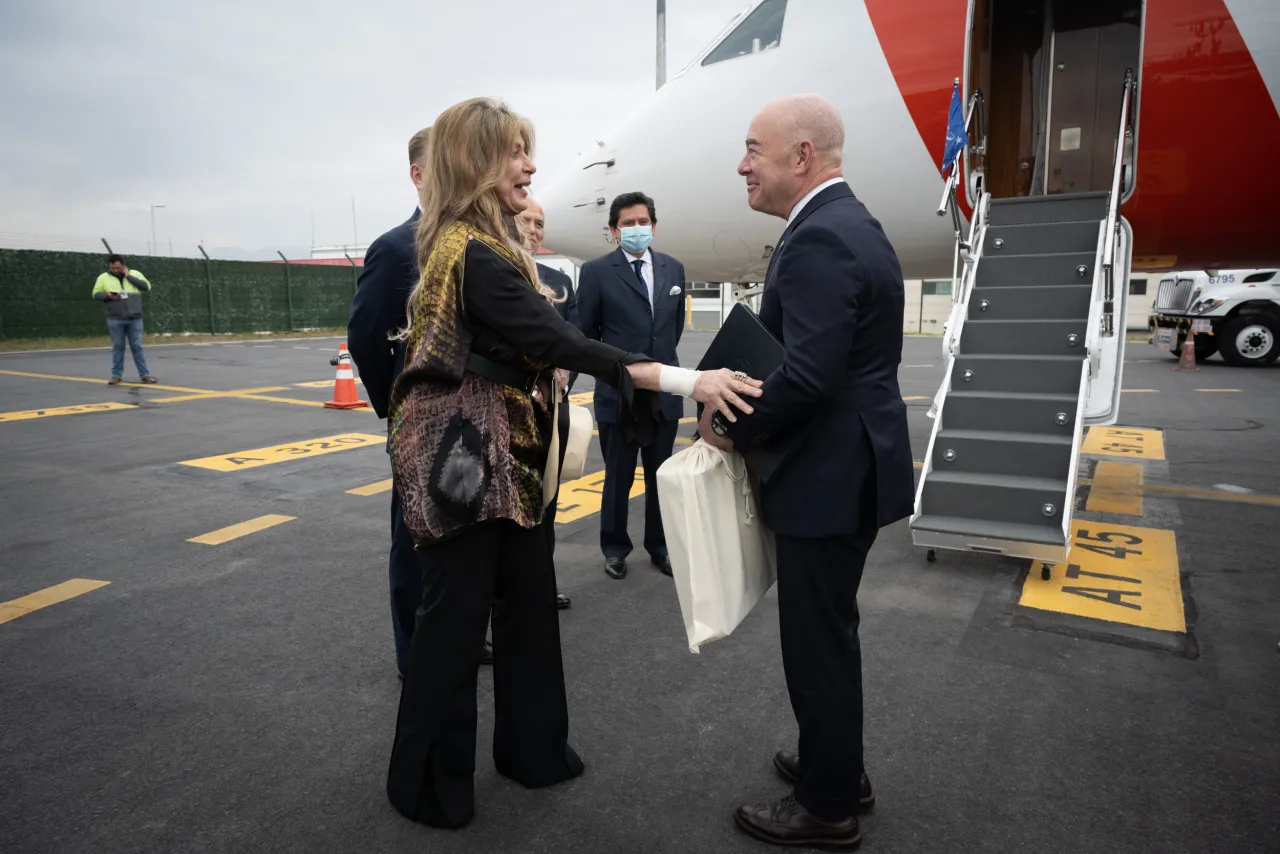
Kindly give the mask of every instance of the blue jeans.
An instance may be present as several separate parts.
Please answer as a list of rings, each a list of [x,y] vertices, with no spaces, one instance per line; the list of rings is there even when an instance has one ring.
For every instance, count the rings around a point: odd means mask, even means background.
[[[142,347],[143,331],[143,318],[109,318],[107,320],[108,329],[112,344],[112,377],[122,378],[124,371],[124,351],[127,338],[134,363],[140,377],[149,376]]]

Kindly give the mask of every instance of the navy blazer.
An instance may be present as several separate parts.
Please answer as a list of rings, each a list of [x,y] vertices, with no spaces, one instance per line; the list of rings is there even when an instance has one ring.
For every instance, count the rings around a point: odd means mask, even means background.
[[[874,477],[877,521],[880,527],[910,515],[914,505],[913,467],[906,411],[897,378],[903,343],[904,286],[898,259],[881,226],[843,181],[815,195],[784,232],[772,257],[761,300],[760,319],[787,348],[783,365],[765,380],[762,397],[751,400],[755,412],[730,425],[728,435],[740,448],[759,446],[800,427],[807,431],[805,440],[760,491],[763,521],[775,532],[795,537],[830,537],[857,533],[862,486]]]
[[[347,343],[372,407],[380,418],[387,418],[391,390],[403,367],[406,342],[389,340],[389,336],[406,325],[408,296],[419,279],[415,245],[415,230],[420,211],[416,209],[410,219],[380,236],[368,248],[359,277],[348,324]]]
[[[579,278],[577,300],[581,330],[586,337],[604,342],[630,353],[642,353],[664,364],[678,366],[677,347],[683,331],[685,318],[685,275],[683,265],[671,256],[652,250],[654,281],[654,304],[651,310],[647,288],[631,266],[631,257],[620,248],[583,265]],[[596,422],[615,423],[619,420],[619,397],[615,388],[602,381],[596,381],[594,397]],[[663,394],[659,397],[661,418],[677,421],[683,416],[683,402],[678,395]]]
[[[553,304],[564,320],[576,327],[580,326],[580,322],[575,289],[569,276],[560,271],[537,262],[536,266],[539,279],[559,294],[566,297],[563,302]],[[565,391],[566,395],[570,392],[577,376],[577,372],[571,372]]]

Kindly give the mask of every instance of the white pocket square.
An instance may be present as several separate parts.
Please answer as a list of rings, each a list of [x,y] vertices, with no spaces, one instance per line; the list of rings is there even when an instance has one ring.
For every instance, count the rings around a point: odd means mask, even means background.
[[[680,286],[673,286],[669,292],[669,295],[676,295],[680,294],[682,290]]]

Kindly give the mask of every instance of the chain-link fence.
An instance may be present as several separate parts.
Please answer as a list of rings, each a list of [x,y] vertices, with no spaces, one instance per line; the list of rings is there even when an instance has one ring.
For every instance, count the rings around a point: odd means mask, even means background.
[[[333,266],[301,263],[228,261],[197,258],[129,256],[128,266],[141,272],[152,283],[152,291],[143,296],[147,332],[156,333],[242,333],[345,327],[359,271],[352,263]],[[90,296],[97,277],[106,270],[105,253],[0,249],[0,339],[102,336],[105,328],[102,304]]]

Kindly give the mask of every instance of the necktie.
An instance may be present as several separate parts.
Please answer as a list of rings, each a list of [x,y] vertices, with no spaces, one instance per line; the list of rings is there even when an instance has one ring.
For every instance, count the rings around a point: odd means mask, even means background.
[[[647,291],[648,287],[642,273],[644,265],[643,259],[633,260],[632,265],[635,271],[637,278]],[[652,296],[650,293],[650,301],[652,305]]]

